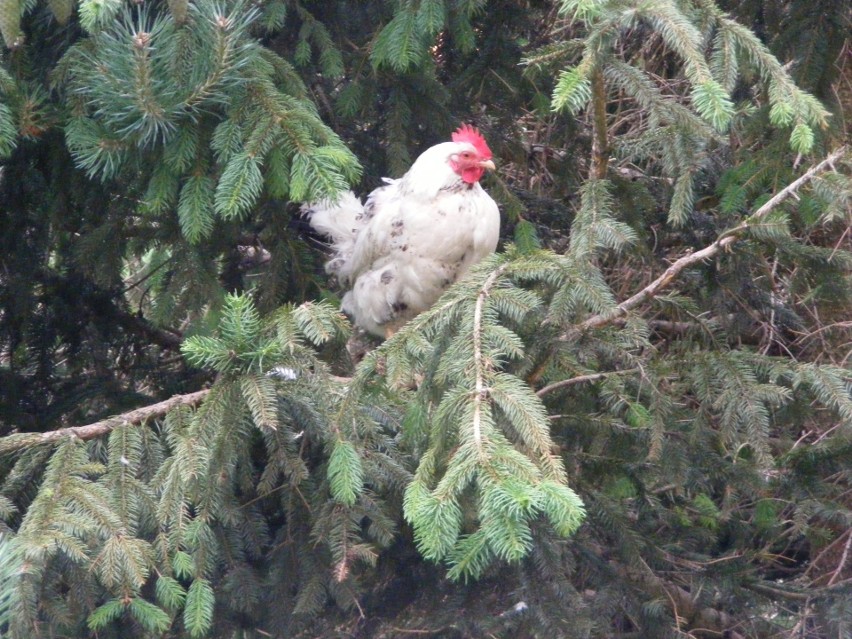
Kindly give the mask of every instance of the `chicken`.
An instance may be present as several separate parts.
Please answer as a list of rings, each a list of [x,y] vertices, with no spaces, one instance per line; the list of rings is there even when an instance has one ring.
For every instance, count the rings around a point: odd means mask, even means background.
[[[311,226],[319,233],[329,238],[332,256],[326,267],[347,290],[342,301],[342,310],[350,316],[356,325],[377,336],[388,337],[411,318],[430,307],[446,289],[474,265],[495,250],[498,242],[500,223],[497,205],[478,183],[486,169],[495,169],[490,148],[477,129],[464,124],[452,136],[452,141],[438,144],[424,151],[401,179],[384,179],[385,184],[368,195],[365,205],[350,191],[335,202],[320,202],[302,207]]]

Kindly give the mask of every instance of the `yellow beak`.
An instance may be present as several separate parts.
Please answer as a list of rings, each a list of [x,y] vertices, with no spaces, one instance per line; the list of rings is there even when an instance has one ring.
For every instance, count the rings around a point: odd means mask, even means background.
[[[492,160],[486,160],[479,162],[479,166],[486,169],[493,170],[491,171],[496,170],[496,166]]]

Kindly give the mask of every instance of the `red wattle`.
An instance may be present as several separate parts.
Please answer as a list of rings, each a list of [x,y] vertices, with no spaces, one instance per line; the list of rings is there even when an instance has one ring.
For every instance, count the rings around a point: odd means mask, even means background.
[[[472,184],[478,182],[481,178],[484,173],[485,169],[480,167],[469,167],[461,170],[461,176],[462,180],[468,183]]]

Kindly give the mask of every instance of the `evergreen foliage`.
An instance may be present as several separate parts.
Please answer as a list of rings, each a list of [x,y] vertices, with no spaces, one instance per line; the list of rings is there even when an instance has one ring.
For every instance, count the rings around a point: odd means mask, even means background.
[[[380,637],[419,634],[459,637],[846,637],[852,605],[852,379],[849,362],[852,261],[849,159],[849,16],[831,0],[558,0],[240,1],[0,0],[0,426],[0,634],[16,639],[39,637]],[[346,347],[352,333],[320,268],[321,250],[298,219],[297,205],[400,175],[420,150],[444,138],[461,121],[474,121],[485,133],[501,167],[485,186],[502,203],[504,245],[396,334],[354,363]]]

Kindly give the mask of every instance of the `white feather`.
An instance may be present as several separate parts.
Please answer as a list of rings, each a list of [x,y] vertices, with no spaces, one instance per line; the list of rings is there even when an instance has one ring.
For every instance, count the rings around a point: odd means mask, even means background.
[[[396,326],[431,306],[444,290],[476,263],[495,250],[499,239],[499,213],[497,205],[478,183],[469,184],[463,181],[448,163],[451,156],[474,148],[468,143],[447,142],[432,147],[424,152],[401,179],[391,181],[372,192],[364,205],[351,193],[344,196],[335,205],[319,204],[306,207],[311,225],[319,232],[330,238],[334,255],[327,265],[328,270],[337,274],[340,282],[352,288],[343,296],[342,307],[365,330],[383,337],[388,326]]]
[[[306,215],[312,227],[319,233],[329,238],[333,252],[333,257],[326,265],[327,271],[337,273],[342,265],[349,261],[355,246],[357,236],[367,223],[361,200],[351,192],[346,192],[336,201],[325,200],[311,204],[302,206],[302,213]]]

